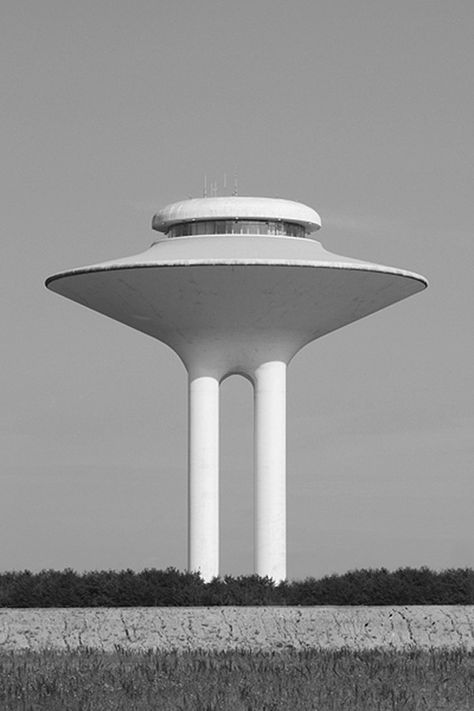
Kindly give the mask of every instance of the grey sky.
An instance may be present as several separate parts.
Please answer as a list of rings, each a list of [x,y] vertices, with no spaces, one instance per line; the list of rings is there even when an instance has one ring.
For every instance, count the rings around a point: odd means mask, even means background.
[[[290,365],[288,456],[289,571],[291,578],[383,565],[473,566],[473,258],[472,228],[474,91],[472,82],[474,13],[473,2],[425,0],[334,2],[144,2],[12,2],[3,2],[0,50],[2,73],[2,302],[0,569],[185,567],[186,554],[186,374],[176,356],[166,346],[46,291],[42,280],[56,271],[140,252],[153,240],[150,224],[153,211],[172,201],[202,194],[203,174],[218,181],[237,170],[241,194],[293,198],[314,207],[324,219],[319,239],[330,251],[421,272],[431,281],[429,290],[307,346]],[[250,573],[252,553],[251,389],[244,379],[232,378],[223,385],[222,480],[222,571]]]

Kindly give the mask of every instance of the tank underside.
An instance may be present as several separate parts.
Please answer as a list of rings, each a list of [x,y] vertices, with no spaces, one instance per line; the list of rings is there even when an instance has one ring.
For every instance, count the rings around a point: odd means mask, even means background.
[[[270,357],[289,361],[298,350],[311,341],[424,289],[425,284],[418,277],[366,268],[350,264],[347,268],[309,265],[303,266],[256,264],[150,265],[143,266],[118,266],[71,272],[49,279],[48,286],[51,290],[160,340],[175,350],[187,366],[198,361],[215,368],[218,364],[223,376],[232,372],[244,372]]]

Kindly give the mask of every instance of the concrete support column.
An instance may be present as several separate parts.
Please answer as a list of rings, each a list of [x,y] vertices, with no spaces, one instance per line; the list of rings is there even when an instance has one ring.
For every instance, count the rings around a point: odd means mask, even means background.
[[[255,481],[255,571],[258,575],[267,576],[278,582],[286,578],[286,363],[279,361],[271,361],[261,365],[254,373],[255,420],[254,451]]]
[[[188,498],[188,570],[199,572],[207,582],[219,574],[219,388],[219,380],[208,375],[194,377],[190,372],[189,379],[189,399]]]

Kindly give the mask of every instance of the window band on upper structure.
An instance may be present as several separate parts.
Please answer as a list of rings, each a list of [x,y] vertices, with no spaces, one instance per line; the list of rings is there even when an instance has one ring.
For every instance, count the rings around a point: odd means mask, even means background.
[[[204,220],[188,221],[172,225],[166,233],[167,237],[171,238],[175,237],[197,235],[211,235],[215,234],[230,235],[277,235],[297,237],[306,237],[307,234],[304,226],[296,223],[283,221],[267,220],[255,220],[235,219],[233,220]]]

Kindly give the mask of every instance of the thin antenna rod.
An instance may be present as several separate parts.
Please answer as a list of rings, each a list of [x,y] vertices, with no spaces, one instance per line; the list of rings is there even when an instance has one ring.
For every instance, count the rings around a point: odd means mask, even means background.
[[[235,171],[234,176],[234,186],[232,195],[235,196],[239,195],[238,194],[238,178],[237,171]]]
[[[203,189],[203,196],[204,198],[207,197],[207,174],[204,174]]]

